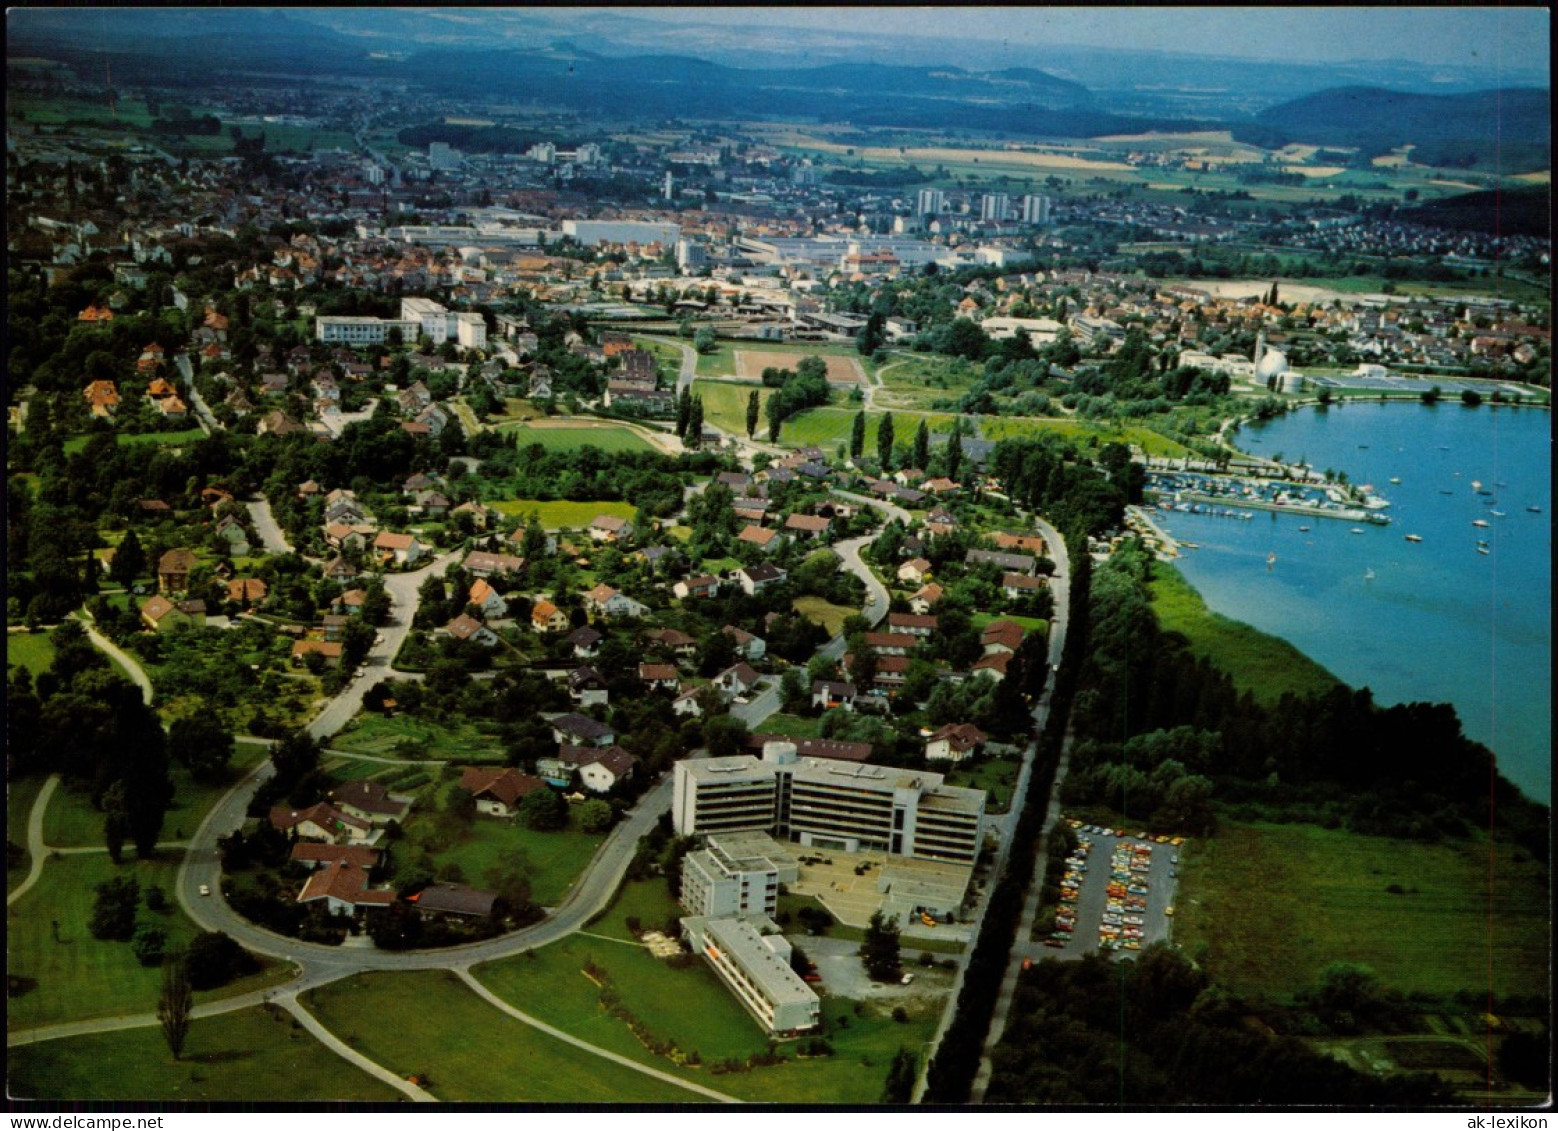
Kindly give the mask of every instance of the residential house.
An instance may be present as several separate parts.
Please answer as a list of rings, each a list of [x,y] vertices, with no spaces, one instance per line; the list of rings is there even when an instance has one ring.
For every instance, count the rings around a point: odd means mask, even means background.
[[[729,697],[744,696],[756,687],[761,677],[757,671],[743,661],[731,666],[714,677],[712,683]]]
[[[357,577],[360,571],[349,563],[344,557],[338,555],[324,566],[324,576],[327,580],[342,581],[348,581]]]
[[[731,488],[732,492],[739,497],[745,493],[752,483],[752,476],[743,472],[721,472],[715,477],[715,481]]]
[[[539,789],[547,788],[546,783],[537,777],[522,773],[513,768],[467,767],[463,773],[458,786],[473,795],[478,813],[505,819],[515,816],[522,798]]]
[[[581,706],[602,705],[609,703],[609,695],[605,679],[594,667],[584,665],[569,672],[567,676],[568,692],[570,699]]]
[[[477,606],[486,619],[499,619],[506,615],[507,604],[503,597],[488,582],[485,578],[478,578],[470,587],[468,594],[468,603]]]
[[[695,638],[679,630],[667,628],[650,630],[644,634],[646,640],[668,650],[678,656],[693,656],[697,651],[698,643]]]
[[[417,540],[415,535],[407,533],[394,533],[385,531],[379,533],[374,542],[373,547],[383,561],[392,561],[397,565],[405,566],[414,565],[426,553],[426,549]]]
[[[875,748],[871,743],[818,738],[798,738],[768,733],[752,733],[745,740],[746,749],[760,757],[764,747],[768,742],[779,742],[794,743],[798,755],[803,758],[820,758],[834,761],[865,762],[870,760]]]
[[[983,654],[988,655],[998,652],[1015,653],[1020,646],[1024,636],[1024,630],[1015,622],[1005,619],[989,622],[982,631],[980,640]]]
[[[343,640],[345,629],[350,622],[350,618],[344,614],[333,613],[324,615],[322,619],[323,637],[326,641],[338,642]]]
[[[755,524],[748,524],[738,535],[738,541],[751,544],[766,552],[779,548],[779,531],[765,528]]]
[[[683,689],[673,698],[672,705],[673,712],[679,716],[700,717],[703,713],[703,705],[702,700],[708,688],[698,686]]]
[[[603,514],[597,516],[590,524],[588,531],[592,539],[599,542],[614,542],[625,538],[631,530],[631,525],[628,520],[619,516]]]
[[[458,641],[469,641],[487,648],[495,646],[499,641],[498,635],[480,621],[468,614],[463,613],[446,624],[442,630],[445,634]]]
[[[567,629],[570,623],[569,617],[549,600],[543,598],[535,602],[531,614],[532,627],[538,632],[549,631],[561,631]]]
[[[737,572],[737,577],[743,591],[752,596],[775,585],[782,584],[788,575],[786,571],[768,563],[761,563],[756,565],[745,567]]]
[[[270,810],[269,819],[272,826],[284,832],[293,832],[300,839],[323,841],[333,844],[372,844],[378,840],[380,833],[369,820],[353,816],[327,802],[319,802],[306,808],[275,807]]]
[[[944,588],[937,583],[929,582],[924,585],[909,598],[910,607],[913,612],[920,615],[925,615],[938,604],[944,595]]]
[[[412,904],[421,915],[450,915],[466,918],[490,918],[498,899],[497,894],[461,884],[438,882],[430,885],[407,897],[407,902]]]
[[[995,532],[994,539],[997,548],[1004,551],[1022,551],[1037,556],[1043,556],[1045,552],[1045,543],[1042,537],[1035,535],[1027,535],[1004,532]]]
[[[649,611],[647,605],[628,597],[612,587],[601,583],[586,593],[584,598],[586,605],[595,610],[598,615],[610,616],[641,617]]]
[[[814,540],[825,539],[831,528],[831,521],[824,517],[802,514],[791,514],[786,520],[784,530],[792,532],[797,538],[809,538]]]
[[[268,591],[267,582],[258,578],[235,578],[228,583],[228,600],[247,606],[257,605],[265,601]]]
[[[651,690],[666,690],[675,691],[680,683],[677,669],[674,664],[654,663],[639,663],[638,668],[639,679]]]
[[[396,892],[390,888],[373,889],[368,886],[370,882],[368,869],[344,859],[338,859],[328,863],[311,874],[298,896],[298,903],[312,903],[322,899],[331,914],[351,914],[360,909],[378,909],[394,904]]]
[[[575,656],[581,658],[592,658],[598,653],[600,640],[604,639],[603,634],[592,627],[585,625],[575,630],[566,637],[565,641],[571,645]]]
[[[1012,653],[1002,651],[988,652],[970,667],[970,675],[989,678],[999,681],[1005,677],[1009,665],[1012,658]]]
[[[736,654],[752,662],[762,661],[766,653],[766,640],[733,625],[724,625],[720,631],[734,641]]]
[[[716,596],[720,585],[719,579],[710,575],[698,575],[675,583],[672,588],[675,596],[682,600]]]
[[[898,580],[918,585],[923,583],[930,574],[933,565],[926,559],[917,557],[903,563],[898,567],[897,574]]]
[[[927,738],[924,752],[927,760],[943,760],[959,762],[979,754],[988,737],[971,723],[950,723],[941,727]]]
[[[249,555],[251,548],[246,530],[241,522],[232,515],[225,515],[217,521],[215,532],[226,544],[230,555],[236,557],[245,557]]]
[[[893,633],[909,634],[922,639],[929,638],[938,630],[939,621],[937,616],[906,613],[890,613],[887,618],[888,630]]]
[[[341,664],[343,645],[339,642],[306,639],[296,641],[291,651],[291,657],[294,663],[301,663],[310,655],[316,654],[324,658],[326,666],[337,667]]]
[[[453,508],[450,514],[457,517],[463,514],[470,514],[473,528],[479,531],[487,531],[493,521],[494,511],[482,503],[475,501],[467,501]]]
[[[637,765],[637,759],[618,745],[603,746],[562,745],[556,757],[537,760],[537,771],[548,781],[561,786],[570,784],[573,773],[578,772],[584,788],[597,793],[606,793],[620,782],[632,777]]]
[[[310,841],[298,841],[293,844],[289,858],[311,870],[339,861],[345,861],[366,871],[378,865],[384,853],[378,848],[362,844],[344,844],[340,845]]]
[[[856,688],[854,683],[828,680],[815,680],[812,685],[812,705],[824,710],[841,707],[847,710],[853,710],[856,697]]]
[[[203,616],[192,616],[183,606],[193,604],[189,602],[176,603],[161,595],[154,595],[143,603],[140,610],[142,622],[153,631],[162,631],[177,627],[202,627],[204,622]]]
[[[1004,594],[1009,598],[1015,599],[1027,596],[1038,590],[1046,588],[1048,583],[1047,579],[1013,572],[1003,573],[1001,583]]]
[[[551,719],[554,739],[561,745],[572,744],[606,746],[615,742],[616,735],[611,727],[585,715],[574,713],[566,713]]]
[[[89,383],[84,390],[83,394],[92,414],[99,417],[107,417],[115,414],[120,403],[120,396],[114,381],[100,379]]]
[[[990,564],[1004,571],[1014,572],[1030,575],[1034,574],[1036,569],[1036,559],[1030,556],[1002,552],[977,549],[971,549],[966,552],[965,563],[972,565]]]
[[[329,796],[332,803],[347,814],[375,825],[385,825],[392,821],[403,821],[410,810],[412,799],[407,796],[391,794],[383,784],[367,779],[344,782],[330,791]]]
[[[464,569],[476,578],[507,577],[515,576],[522,572],[526,564],[524,559],[515,555],[477,550],[472,550],[467,555],[463,564]]]
[[[906,656],[912,653],[921,641],[919,637],[905,633],[868,632],[864,634],[864,642],[879,656]]]
[[[159,591],[164,594],[182,593],[188,590],[190,573],[197,561],[195,554],[190,549],[176,548],[167,551],[158,559],[157,574]]]

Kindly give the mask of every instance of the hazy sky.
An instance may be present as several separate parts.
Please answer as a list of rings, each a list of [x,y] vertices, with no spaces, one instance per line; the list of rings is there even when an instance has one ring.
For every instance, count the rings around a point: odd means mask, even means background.
[[[1295,62],[1401,59],[1425,63],[1549,69],[1549,16],[1545,7],[1329,8],[1069,8],[1033,7],[947,8],[925,7],[806,8],[632,8],[634,17],[735,26],[785,26],[1002,41],[1019,40],[1039,44],[1145,48]]]

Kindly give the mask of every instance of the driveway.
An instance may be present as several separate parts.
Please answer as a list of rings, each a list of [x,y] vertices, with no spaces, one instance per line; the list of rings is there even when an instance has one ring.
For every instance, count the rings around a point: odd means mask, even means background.
[[[275,519],[268,500],[263,494],[258,494],[255,498],[245,503],[253,525],[267,553],[272,554],[288,554],[294,551]]]

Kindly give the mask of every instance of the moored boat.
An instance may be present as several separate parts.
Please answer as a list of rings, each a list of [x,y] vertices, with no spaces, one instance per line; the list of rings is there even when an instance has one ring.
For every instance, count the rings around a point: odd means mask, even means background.
[[[1406,541],[1414,543],[1419,543],[1423,540],[1420,535],[1412,534],[1408,534],[1404,536]]]

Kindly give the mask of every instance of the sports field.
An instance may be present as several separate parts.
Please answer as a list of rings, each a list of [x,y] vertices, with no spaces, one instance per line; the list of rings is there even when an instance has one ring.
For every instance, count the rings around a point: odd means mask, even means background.
[[[759,381],[765,368],[794,369],[808,356],[820,356],[827,366],[827,380],[830,384],[859,385],[866,383],[866,375],[858,359],[852,357],[804,352],[773,352],[741,349],[735,351],[736,376],[741,380]]]
[[[630,429],[614,424],[572,420],[533,420],[504,430],[512,435],[517,446],[539,444],[549,451],[569,451],[588,446],[596,447],[606,452],[652,452],[658,450],[650,442]]]

